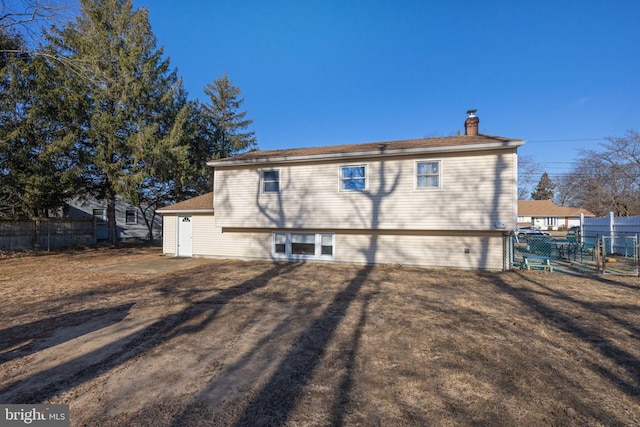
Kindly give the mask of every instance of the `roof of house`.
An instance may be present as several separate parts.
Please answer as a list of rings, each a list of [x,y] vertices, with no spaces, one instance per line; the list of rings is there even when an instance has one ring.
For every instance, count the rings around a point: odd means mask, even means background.
[[[214,201],[213,192],[210,192],[203,195],[177,203],[157,210],[157,212],[164,213],[181,213],[204,212],[214,212]]]
[[[211,166],[255,163],[297,161],[319,160],[338,157],[362,157],[409,154],[415,153],[482,150],[511,147],[516,147],[524,144],[523,140],[485,135],[464,135],[457,136],[381,142],[302,148],[279,150],[254,151],[227,158],[212,160],[206,163]]]
[[[569,207],[556,205],[552,200],[518,200],[518,216],[532,216],[536,217],[543,216],[568,217],[579,217],[581,213],[588,217],[592,217],[596,216],[584,208]]]

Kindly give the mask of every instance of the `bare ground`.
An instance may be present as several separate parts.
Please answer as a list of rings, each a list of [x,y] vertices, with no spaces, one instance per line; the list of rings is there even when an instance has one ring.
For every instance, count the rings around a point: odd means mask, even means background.
[[[637,277],[581,276],[517,271],[502,273],[418,269],[395,266],[374,267],[209,260],[173,260],[162,257],[157,248],[88,250],[37,256],[0,258],[0,403],[69,403],[72,425],[140,426],[279,425],[640,425],[640,281]]]

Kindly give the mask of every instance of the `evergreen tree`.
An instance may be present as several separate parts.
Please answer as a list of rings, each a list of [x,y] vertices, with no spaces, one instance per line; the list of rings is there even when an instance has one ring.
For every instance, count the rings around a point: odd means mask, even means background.
[[[534,200],[553,200],[554,194],[554,190],[556,186],[554,182],[550,178],[546,172],[544,172],[534,191],[531,194],[531,198]]]
[[[73,195],[77,186],[77,171],[75,167],[77,154],[74,149],[74,135],[71,124],[76,122],[76,108],[71,107],[82,96],[65,83],[66,78],[61,64],[50,56],[41,54],[35,55],[27,51],[20,36],[5,33],[0,35],[0,83],[3,95],[0,99],[0,167],[2,194],[2,212],[7,216],[27,215],[32,216],[44,215],[64,205],[65,200]]]
[[[187,143],[173,127],[185,125],[174,120],[185,106],[185,95],[175,71],[170,69],[169,60],[162,57],[163,50],[156,48],[156,39],[151,29],[146,9],[133,10],[132,0],[81,0],[81,12],[77,20],[56,33],[55,40],[59,55],[68,55],[73,58],[76,80],[83,83],[90,103],[84,110],[85,118],[78,121],[82,126],[82,135],[78,135],[77,141],[83,166],[83,179],[88,193],[106,201],[109,238],[114,244],[117,236],[115,212],[116,195],[122,195],[142,208],[143,200],[148,200],[149,189],[158,183],[148,178],[151,174],[163,169],[168,174],[180,167],[172,163],[170,171],[159,164],[167,165],[163,156],[185,163]]]
[[[257,149],[255,132],[245,130],[254,122],[246,117],[246,111],[239,111],[245,99],[239,98],[241,90],[225,75],[206,85],[204,92],[208,99],[206,103],[195,103],[193,113],[198,125],[196,137],[192,140],[191,157],[194,174],[190,183],[192,192],[198,194],[212,190],[212,172],[206,165],[206,161],[218,158],[228,157]]]

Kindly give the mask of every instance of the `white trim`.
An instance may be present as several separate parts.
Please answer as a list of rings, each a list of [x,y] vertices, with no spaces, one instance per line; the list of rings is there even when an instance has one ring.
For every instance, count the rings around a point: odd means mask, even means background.
[[[246,164],[295,162],[306,161],[319,161],[328,159],[382,157],[402,155],[408,155],[424,153],[439,153],[490,150],[504,148],[512,148],[524,145],[526,141],[520,140],[490,143],[465,145],[458,145],[439,147],[426,147],[406,149],[399,149],[384,151],[347,152],[299,156],[288,156],[284,155],[279,157],[230,160],[223,159],[206,162],[207,166],[217,167],[232,166]]]
[[[443,191],[444,187],[443,170],[443,166],[444,162],[443,159],[420,159],[418,160],[414,160],[413,177],[413,183],[414,181],[413,190],[420,192],[427,191]],[[418,163],[433,163],[438,162],[438,187],[426,187],[422,188],[418,187]]]
[[[194,209],[188,210],[190,209],[186,209],[184,210],[158,210],[155,212],[162,214],[179,214],[183,213],[187,214],[192,213],[209,213],[213,214],[215,210],[211,209]]]
[[[335,260],[335,232],[301,231],[274,231],[272,234],[272,249],[271,253],[274,259],[282,259],[298,261],[305,260]],[[292,235],[299,234],[314,235],[314,255],[292,254]],[[322,255],[322,236],[324,235],[331,236],[332,255]],[[276,253],[276,248],[275,235],[285,235],[285,253]]]
[[[369,192],[369,167],[368,163],[360,163],[354,164],[349,163],[345,164],[338,164],[338,189],[339,193],[354,193]],[[360,167],[364,167],[364,188],[360,190],[355,190],[343,189],[342,180],[343,180],[342,173],[342,168],[357,168]]]

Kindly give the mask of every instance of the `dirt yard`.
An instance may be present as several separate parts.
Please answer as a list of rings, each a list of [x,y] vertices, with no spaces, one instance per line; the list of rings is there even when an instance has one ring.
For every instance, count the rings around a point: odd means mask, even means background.
[[[138,426],[240,426],[273,425],[308,426],[349,425],[383,426],[416,425],[528,425],[625,426],[640,425],[640,280],[635,277],[596,276],[586,277],[523,271],[500,273],[418,269],[393,266],[374,267],[209,260],[180,260],[164,258],[156,248],[91,250],[36,256],[0,258],[0,403],[69,403],[72,425]]]

